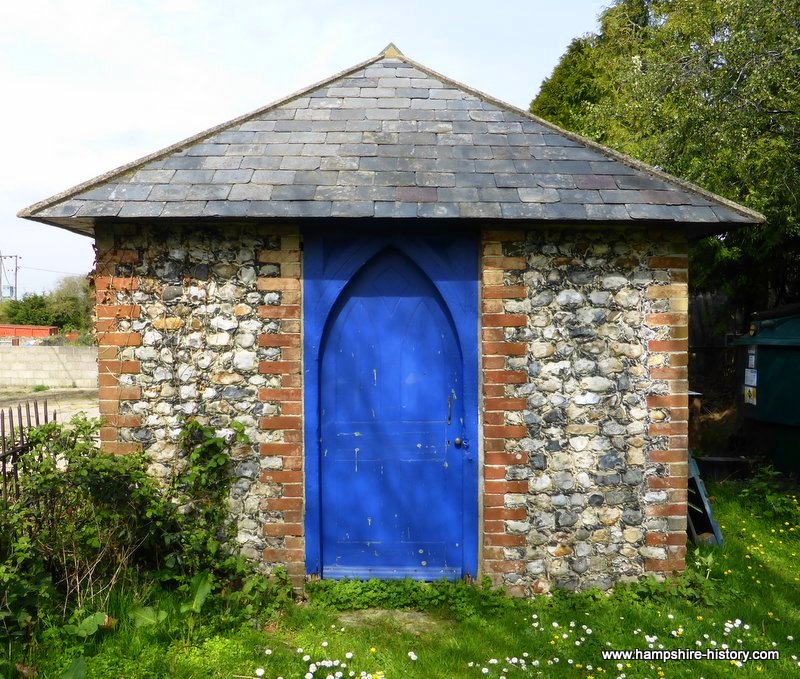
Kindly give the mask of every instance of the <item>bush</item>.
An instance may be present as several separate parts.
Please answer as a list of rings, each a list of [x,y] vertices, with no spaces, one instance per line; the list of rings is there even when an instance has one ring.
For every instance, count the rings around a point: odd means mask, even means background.
[[[0,637],[30,636],[39,620],[48,615],[90,626],[106,610],[112,592],[128,585],[134,591],[143,583],[160,583],[189,593],[201,573],[209,582],[234,592],[253,570],[228,545],[234,545],[227,513],[227,499],[231,482],[229,473],[231,445],[244,439],[240,428],[232,441],[214,435],[214,431],[188,420],[179,440],[185,464],[164,489],[147,472],[148,460],[143,453],[119,456],[102,453],[95,443],[100,421],[78,416],[67,426],[53,422],[29,431],[30,451],[22,454],[19,465],[21,497],[0,510]]]
[[[163,537],[175,528],[174,510],[147,473],[144,455],[116,456],[102,454],[94,444],[99,422],[77,416],[68,427],[54,422],[31,430],[28,437],[33,448],[21,456],[19,465],[21,498],[3,509],[2,532],[4,539],[0,544],[0,573],[5,574],[6,600],[2,602],[5,619],[25,600],[29,625],[44,595],[60,597],[63,611],[85,608],[88,603],[104,606],[112,589],[129,568],[154,567],[165,550]]]

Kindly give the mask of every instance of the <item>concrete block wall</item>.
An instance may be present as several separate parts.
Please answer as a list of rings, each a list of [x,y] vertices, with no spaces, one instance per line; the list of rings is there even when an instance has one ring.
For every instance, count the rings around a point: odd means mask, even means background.
[[[98,381],[97,348],[92,346],[0,346],[0,387],[17,387],[24,388],[42,384],[52,388],[96,388]]]

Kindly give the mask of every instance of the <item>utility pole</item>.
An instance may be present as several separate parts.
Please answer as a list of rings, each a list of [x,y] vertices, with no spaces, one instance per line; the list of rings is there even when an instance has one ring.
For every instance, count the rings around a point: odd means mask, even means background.
[[[14,261],[14,279],[13,296],[16,301],[18,298],[18,279],[19,261],[21,257],[17,255],[5,255],[0,254],[0,260],[13,259]],[[6,279],[8,282],[8,276],[5,272],[5,268],[3,265],[0,269],[0,301],[3,300],[3,276],[4,274]]]

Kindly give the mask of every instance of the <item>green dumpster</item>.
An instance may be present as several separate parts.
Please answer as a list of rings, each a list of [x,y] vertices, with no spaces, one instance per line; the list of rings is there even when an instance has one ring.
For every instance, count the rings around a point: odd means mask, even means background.
[[[761,451],[771,458],[777,466],[788,471],[800,471],[800,368],[800,304],[753,314],[749,334],[735,339],[734,344],[740,347],[737,364],[739,390],[738,403],[743,416],[752,423],[753,440]]]

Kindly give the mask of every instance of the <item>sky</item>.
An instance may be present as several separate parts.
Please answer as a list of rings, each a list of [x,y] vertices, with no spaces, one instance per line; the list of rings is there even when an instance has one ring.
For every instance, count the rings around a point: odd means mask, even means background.
[[[14,279],[14,262],[18,262],[18,294],[49,291],[67,274],[87,275],[94,263],[93,239],[15,217],[20,209],[206,129],[266,105],[380,53],[392,41],[408,57],[444,75],[525,109],[574,37],[596,30],[597,16],[612,0],[512,0],[507,2],[464,0],[281,0],[36,0],[29,2],[3,2],[0,11],[0,129],[4,134],[0,172],[0,246],[4,286]]]

